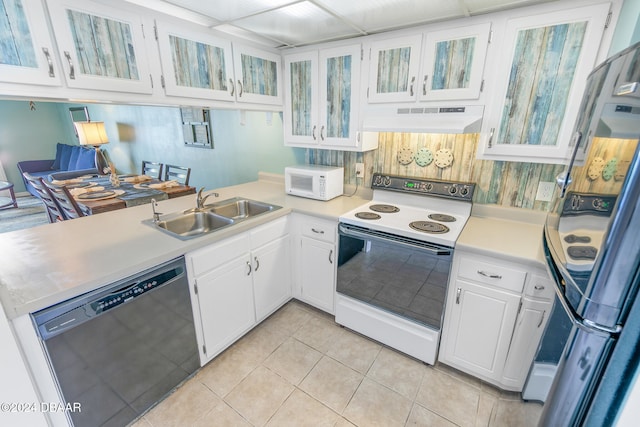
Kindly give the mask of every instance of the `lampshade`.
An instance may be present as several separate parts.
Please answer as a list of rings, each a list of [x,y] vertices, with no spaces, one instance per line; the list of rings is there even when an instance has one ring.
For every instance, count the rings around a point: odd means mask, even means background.
[[[104,122],[74,122],[74,125],[78,134],[80,145],[86,145],[95,146],[109,143],[105,128]]]

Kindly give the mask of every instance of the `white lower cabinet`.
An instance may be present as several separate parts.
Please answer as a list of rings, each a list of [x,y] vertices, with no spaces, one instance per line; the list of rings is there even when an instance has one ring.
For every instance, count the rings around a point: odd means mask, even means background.
[[[521,391],[553,304],[553,290],[547,278],[536,270],[510,262],[459,251],[455,253],[447,299],[447,304],[438,360],[504,389],[514,391]]]
[[[296,264],[294,295],[300,300],[331,314],[335,314],[335,288],[337,257],[336,245],[337,235],[337,223],[306,215],[295,214],[296,236],[294,243],[297,255]]]
[[[185,255],[200,355],[200,363],[204,365],[290,299],[292,279],[288,217],[283,217],[249,231],[242,233]]]

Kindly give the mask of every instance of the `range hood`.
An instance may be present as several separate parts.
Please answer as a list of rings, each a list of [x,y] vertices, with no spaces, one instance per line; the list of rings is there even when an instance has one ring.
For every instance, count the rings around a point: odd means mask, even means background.
[[[624,104],[605,104],[601,115],[595,130],[595,136],[600,137],[627,139],[638,139],[638,123],[640,120],[640,107]]]
[[[393,108],[366,112],[363,121],[363,132],[395,132],[418,133],[438,133],[459,134],[480,132],[484,106],[449,106],[443,107],[431,106],[427,107]]]

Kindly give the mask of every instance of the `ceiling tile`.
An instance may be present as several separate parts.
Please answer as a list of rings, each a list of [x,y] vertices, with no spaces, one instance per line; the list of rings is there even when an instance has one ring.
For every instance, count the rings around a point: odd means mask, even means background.
[[[292,46],[336,39],[363,34],[360,32],[308,1],[298,3],[250,17],[233,21],[234,25],[262,35],[272,39],[281,41]]]
[[[369,32],[378,31],[385,29],[406,27],[420,23],[462,16],[462,11],[458,1],[446,0],[351,0],[318,0],[317,2],[325,5],[332,11],[346,18],[359,27]]]
[[[229,21],[272,9],[291,3],[292,0],[194,0],[168,0],[168,2],[215,18],[220,21]]]

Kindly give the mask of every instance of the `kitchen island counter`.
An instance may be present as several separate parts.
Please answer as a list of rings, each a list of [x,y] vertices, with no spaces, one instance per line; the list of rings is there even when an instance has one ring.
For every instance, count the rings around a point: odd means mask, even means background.
[[[55,224],[49,224],[29,229],[0,234],[0,256],[3,266],[0,272],[0,296],[6,315],[10,319],[39,310],[106,285],[218,241],[295,211],[335,220],[342,214],[366,202],[365,198],[342,196],[327,202],[318,201],[285,195],[282,176],[261,173],[258,181],[208,191],[204,194],[216,192],[219,197],[210,196],[206,203],[213,203],[234,197],[241,197],[277,205],[282,208],[203,236],[188,240],[179,240],[141,222],[151,218],[152,214],[149,204],[98,215],[84,217]],[[195,207],[195,195],[160,201],[157,210],[165,214]]]

